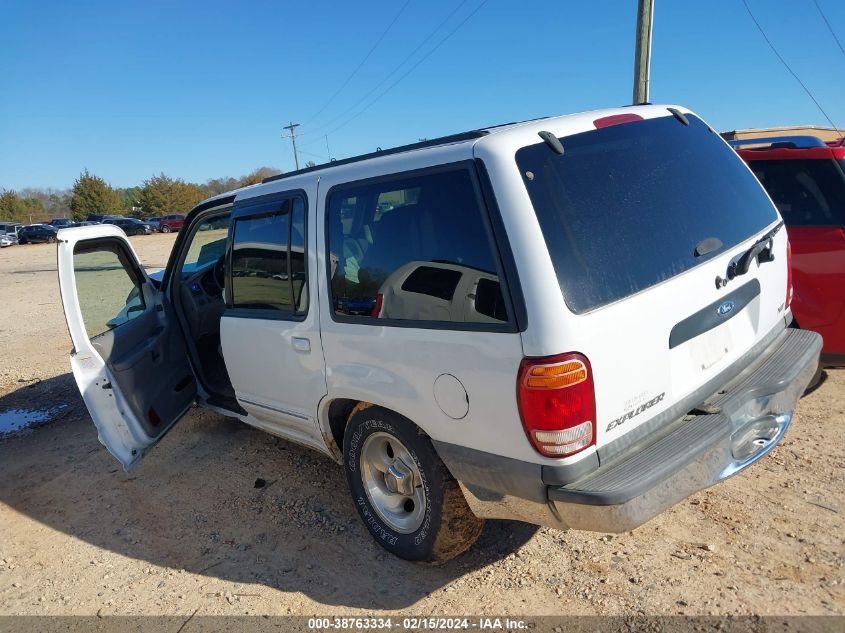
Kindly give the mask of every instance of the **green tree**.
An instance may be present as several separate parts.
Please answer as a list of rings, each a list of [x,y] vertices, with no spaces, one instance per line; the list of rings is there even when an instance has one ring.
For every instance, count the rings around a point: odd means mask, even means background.
[[[19,196],[13,190],[5,190],[0,195],[0,219],[10,221],[28,221],[27,210],[27,206]]]
[[[138,199],[144,215],[149,216],[158,216],[177,213],[186,213],[205,197],[203,190],[195,184],[187,183],[180,179],[173,179],[161,173],[157,176],[153,176],[144,182],[139,194]]]
[[[121,188],[115,189],[116,194],[120,197],[123,211],[127,215],[137,217],[141,217],[140,195],[142,187],[136,186],[135,187]]]
[[[71,211],[69,206],[70,198],[70,190],[60,190],[49,188],[44,189],[34,188],[23,188],[16,193],[25,201],[31,199],[36,202],[30,203],[35,206],[40,206],[43,210],[43,215],[48,218],[71,217]]]
[[[40,201],[34,198],[28,197],[24,198],[19,195],[13,190],[3,191],[0,195],[0,220],[19,222],[23,223],[36,222],[41,222],[48,218],[48,214]]]
[[[206,197],[210,197],[224,193],[240,187],[240,179],[236,179],[231,177],[226,177],[222,178],[209,179],[206,183],[200,186]]]
[[[282,173],[281,170],[271,167],[264,166],[256,169],[239,179],[239,185],[244,186],[261,183],[265,178],[274,176]]]
[[[90,214],[113,214],[119,212],[123,209],[123,204],[120,198],[112,188],[100,177],[90,174],[86,168],[80,175],[73,185],[70,202],[70,209],[75,220],[84,220]]]

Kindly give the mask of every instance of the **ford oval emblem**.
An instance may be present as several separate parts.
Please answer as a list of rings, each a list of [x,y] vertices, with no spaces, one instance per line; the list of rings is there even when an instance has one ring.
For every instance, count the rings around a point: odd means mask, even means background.
[[[718,306],[717,311],[720,316],[724,316],[728,314],[732,311],[734,307],[734,303],[731,301],[726,301]]]

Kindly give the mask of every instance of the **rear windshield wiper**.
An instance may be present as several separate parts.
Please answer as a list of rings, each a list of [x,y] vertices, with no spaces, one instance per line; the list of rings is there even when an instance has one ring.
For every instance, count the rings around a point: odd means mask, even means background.
[[[773,246],[773,238],[776,234],[783,226],[783,220],[781,222],[759,239],[735,262],[731,264],[728,270],[728,279],[748,273],[752,261],[756,260],[760,263],[766,263],[774,260]]]

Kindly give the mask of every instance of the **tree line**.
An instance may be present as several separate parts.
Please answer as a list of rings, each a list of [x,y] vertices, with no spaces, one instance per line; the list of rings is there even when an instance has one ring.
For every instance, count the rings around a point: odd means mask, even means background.
[[[84,170],[68,190],[28,188],[17,191],[0,189],[0,220],[27,223],[48,222],[51,218],[67,217],[77,221],[85,220],[90,214],[109,214],[133,217],[154,217],[178,213],[186,213],[194,206],[205,198],[247,185],[260,183],[264,178],[282,173],[277,168],[261,167],[240,178],[228,177],[211,179],[202,184],[190,183],[181,179],[168,177],[163,173],[149,177],[139,186],[124,188],[113,188],[102,178]]]

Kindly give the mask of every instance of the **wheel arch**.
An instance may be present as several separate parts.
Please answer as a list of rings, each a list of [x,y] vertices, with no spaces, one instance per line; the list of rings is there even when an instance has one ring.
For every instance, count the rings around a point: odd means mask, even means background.
[[[324,439],[328,448],[340,464],[343,460],[343,443],[346,426],[353,415],[363,409],[371,407],[379,407],[405,418],[427,436],[429,436],[428,432],[414,419],[390,406],[377,402],[353,398],[340,397],[328,398],[324,403],[320,416]]]

